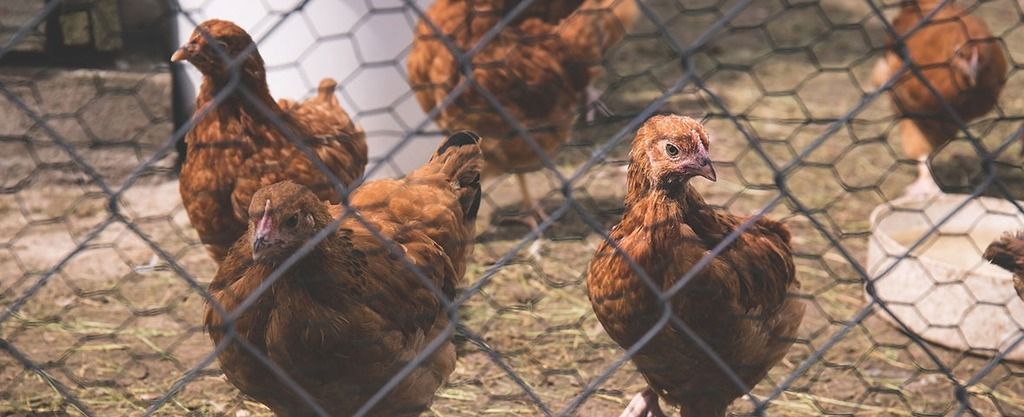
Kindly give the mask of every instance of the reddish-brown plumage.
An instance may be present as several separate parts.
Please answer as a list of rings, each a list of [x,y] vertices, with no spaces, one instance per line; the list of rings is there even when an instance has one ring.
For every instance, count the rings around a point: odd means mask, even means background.
[[[280,276],[234,323],[238,336],[272,361],[309,394],[330,416],[351,416],[411,360],[438,337],[442,343],[368,414],[372,416],[417,416],[429,407],[434,394],[455,367],[455,351],[450,339],[452,331],[442,299],[452,300],[473,243],[475,215],[480,203],[479,171],[483,162],[476,135],[461,132],[448,139],[429,162],[404,179],[373,181],[358,189],[349,200],[362,221],[345,214],[346,207],[328,205],[303,186],[288,181],[261,188],[252,199],[248,232],[232,247],[208,290],[223,310],[234,311],[294,251],[337,218],[343,218],[336,230]],[[279,416],[311,416],[311,410],[268,369],[236,342],[229,341],[218,359],[227,378],[244,393],[269,406]],[[205,324],[215,345],[225,339],[225,320],[212,305],[206,311]],[[394,246],[381,243],[378,233]]]
[[[232,85],[231,72],[212,44],[218,44],[228,56],[237,57],[254,45],[246,31],[230,22],[210,19],[199,26],[185,45],[174,54],[173,60],[187,60],[203,72],[203,82],[198,93],[193,128],[186,137],[188,152],[181,171],[180,192],[191,222],[214,259],[220,263],[231,244],[245,231],[249,203],[252,195],[260,187],[289,179],[312,188],[321,199],[339,202],[340,195],[323,172],[288,136],[301,140],[343,185],[351,185],[361,176],[367,162],[367,148],[363,131],[355,125],[339,104],[333,93],[334,81],[326,78],[321,84],[318,95],[300,104],[284,101],[285,108],[280,107],[269,94],[262,58],[254,47],[239,67],[239,88],[231,90],[223,100],[215,105],[214,98]],[[251,93],[248,97],[240,91],[244,88]],[[281,125],[273,123],[275,117]]]
[[[588,291],[595,313],[610,336],[624,348],[630,348],[658,323],[664,306],[624,257],[631,259],[650,277],[655,287],[665,291],[747,219],[715,210],[687,183],[693,176],[716,177],[707,155],[710,140],[702,125],[693,119],[677,116],[654,116],[639,129],[633,143],[627,182],[626,210],[620,223],[611,229],[609,242],[604,242],[596,252],[587,277]],[[804,314],[803,303],[786,295],[798,288],[787,226],[763,217],[744,232],[671,299],[672,312],[698,334],[735,372],[748,387],[753,387],[788,351]],[[664,328],[632,358],[653,392],[670,403],[680,405],[683,416],[704,417],[723,416],[727,406],[742,393],[696,344],[675,328]],[[627,410],[627,415],[643,415],[647,410]]]
[[[476,131],[488,139],[484,146],[488,174],[507,172],[526,172],[542,168],[542,158],[517,132],[509,120],[514,120],[526,128],[544,153],[551,157],[568,138],[578,105],[595,76],[595,65],[599,64],[604,52],[622,39],[636,15],[635,0],[569,0],[565,1],[536,1],[504,30],[472,57],[474,81],[501,105],[493,106],[478,88],[470,88],[439,112],[436,119],[441,128],[450,131],[468,129]],[[462,52],[468,51],[520,1],[514,0],[437,0],[425,14],[433,26],[421,21],[407,62],[410,82],[422,108],[427,112],[439,106],[456,87],[467,82],[455,57],[433,29],[435,27]]]
[[[999,40],[993,36],[983,21],[966,13],[963,9],[951,2],[936,12],[930,20],[904,40],[911,62],[937,91],[938,95],[932,93],[921,78],[907,71],[893,84],[891,95],[895,109],[905,118],[901,125],[901,143],[907,156],[914,159],[924,159],[937,147],[952,139],[959,129],[941,103],[947,102],[958,118],[967,123],[993,110],[1005,82],[1007,62]],[[905,35],[942,2],[936,0],[903,1],[901,10],[892,23],[897,34]],[[876,66],[873,79],[879,86],[900,72],[904,64],[898,42],[890,37],[887,41],[887,51]]]
[[[984,258],[993,264],[1013,273],[1014,287],[1019,297],[1024,301],[1024,231],[1015,233],[1008,233],[990,244],[983,255]]]

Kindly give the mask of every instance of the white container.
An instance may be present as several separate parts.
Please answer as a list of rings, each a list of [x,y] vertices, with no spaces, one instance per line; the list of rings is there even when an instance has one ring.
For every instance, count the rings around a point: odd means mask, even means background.
[[[412,94],[405,75],[405,59],[412,41],[417,14],[401,0],[311,0],[301,12],[290,14],[279,27],[270,31],[285,14],[301,2],[297,0],[178,0],[184,13],[178,15],[180,42],[186,41],[196,24],[211,18],[230,20],[247,30],[257,42],[268,69],[268,83],[273,97],[296,99],[311,96],[321,78],[329,76],[339,81],[339,96],[344,107],[367,132],[370,160],[367,172],[372,178],[399,176],[417,167],[427,160],[441,139],[436,126],[426,118]],[[189,64],[187,73],[194,85],[199,86],[200,74]],[[415,133],[403,147],[393,150],[408,132]],[[430,4],[431,0],[416,0],[422,11]]]
[[[1024,216],[1008,201],[984,197],[972,200],[956,211],[970,197],[963,195],[943,195],[928,201],[901,198],[875,208],[869,217],[872,230],[868,254],[868,274],[874,278],[878,295],[909,329],[927,341],[953,349],[991,356],[1008,348],[1009,344],[1021,337],[1024,326],[1024,303],[1015,294],[1010,273],[986,262],[981,256],[988,244],[1005,232],[1024,228]],[[1006,357],[1013,360],[1024,360],[1024,346],[1019,345]],[[920,239],[926,239],[910,256],[898,261]],[[934,226],[955,211],[951,218],[932,232]],[[891,317],[879,308],[879,315],[892,322]]]

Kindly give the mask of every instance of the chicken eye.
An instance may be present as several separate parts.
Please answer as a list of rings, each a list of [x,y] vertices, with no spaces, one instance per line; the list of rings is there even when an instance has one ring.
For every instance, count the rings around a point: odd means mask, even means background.
[[[297,226],[298,224],[298,217],[297,215],[293,215],[291,216],[285,220],[285,226],[289,228],[293,228]]]
[[[670,157],[674,157],[678,156],[679,152],[679,149],[674,145],[670,143],[666,144],[665,148],[666,152]]]

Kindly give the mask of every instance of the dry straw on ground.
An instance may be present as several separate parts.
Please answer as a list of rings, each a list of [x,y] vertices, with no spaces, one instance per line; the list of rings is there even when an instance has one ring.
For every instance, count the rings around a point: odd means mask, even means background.
[[[155,414],[162,415],[268,415],[266,408],[242,398],[207,359],[212,347],[200,327],[204,298],[162,262],[154,262],[154,251],[123,224],[115,223],[103,230],[11,318],[0,325],[0,416],[81,415],[58,391],[57,386],[21,364],[26,360],[36,364],[96,415],[140,415],[194,367],[204,369]],[[953,414],[959,405],[953,385],[921,348],[870,311],[859,324],[850,325],[865,305],[860,276],[808,219],[819,220],[860,263],[865,259],[869,210],[899,194],[914,177],[914,165],[900,159],[889,102],[878,99],[815,148],[787,178],[788,190],[810,212],[794,214],[792,205],[779,205],[770,214],[785,219],[793,230],[803,297],[810,303],[799,342],[754,393],[767,395],[819,349],[826,353],[797,378],[767,411],[772,416],[839,415],[884,416]],[[691,85],[669,98],[663,109],[707,118],[720,180],[704,190],[710,200],[738,213],[754,213],[776,196],[772,171],[738,129],[749,131],[776,165],[789,163],[872,90],[868,77],[882,39],[880,21],[864,2],[841,0],[810,2],[757,0],[722,28],[694,59],[705,91]],[[463,322],[553,413],[563,409],[622,354],[591,314],[582,274],[600,237],[572,210],[544,234],[539,261],[521,255],[499,269],[462,310]],[[8,306],[108,217],[106,198],[80,175],[72,180],[43,168],[14,193],[0,193],[0,305]],[[668,30],[665,34],[647,20],[609,57],[606,104],[616,116],[595,126],[581,126],[558,159],[560,171],[568,175],[616,132],[684,75],[665,37],[670,34],[682,43],[695,41],[736,2],[646,1]],[[478,343],[461,341],[459,366],[431,410],[438,417],[542,415],[542,409]],[[180,207],[176,180],[158,173],[142,179],[119,200],[121,213],[193,276],[206,283],[214,271]],[[528,230],[490,224],[495,212],[514,205],[515,183],[509,177],[487,185],[480,240],[464,285],[471,285],[518,243]],[[573,185],[573,198],[607,227],[621,211],[626,142]],[[1001,362],[968,391],[971,404],[981,415],[1024,415],[1024,366]],[[615,415],[645,382],[626,364],[594,392],[576,413],[582,416]],[[1024,78],[1013,70],[999,111],[971,126],[990,149],[1019,127],[1024,101],[1016,93]],[[1024,52],[1013,47],[1023,34],[1018,6],[1009,0],[978,4],[976,11],[1005,42],[1015,62]],[[936,159],[938,173],[965,183],[971,182],[971,150],[955,142]],[[929,347],[961,383],[989,364],[987,358]],[[537,189],[552,190],[543,201],[553,211],[565,200],[553,174],[533,174]],[[4,157],[32,168],[34,149],[49,140],[38,134],[30,144],[14,147]],[[1019,169],[1015,147],[1004,158]],[[751,408],[742,399],[732,406],[737,413]]]

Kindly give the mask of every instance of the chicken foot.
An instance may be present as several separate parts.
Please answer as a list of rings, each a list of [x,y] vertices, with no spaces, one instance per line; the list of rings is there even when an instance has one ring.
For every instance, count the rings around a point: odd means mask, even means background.
[[[516,176],[521,195],[521,209],[518,213],[505,217],[504,221],[519,223],[526,226],[532,230],[538,230],[541,223],[547,220],[549,216],[541,206],[539,202],[532,198],[524,173],[517,173]]]
[[[667,417],[661,409],[657,394],[649,388],[637,394],[636,394],[619,417]]]
[[[584,99],[583,108],[586,111],[584,121],[588,123],[594,122],[599,116],[604,117],[610,117],[612,114],[608,108],[600,99],[602,91],[592,86],[588,86],[586,89],[586,94]]]
[[[517,172],[516,177],[521,193],[521,211],[516,214],[505,217],[502,221],[518,223],[527,227],[532,231],[537,231],[537,237],[527,250],[529,256],[535,259],[539,258],[540,252],[540,239],[544,233],[540,229],[540,224],[549,219],[549,216],[538,201],[534,200],[530,194],[529,187],[526,181],[525,174]]]
[[[941,193],[941,189],[936,182],[927,164],[927,157],[922,157],[918,162],[918,178],[906,188],[905,195],[918,198],[927,198]]]

